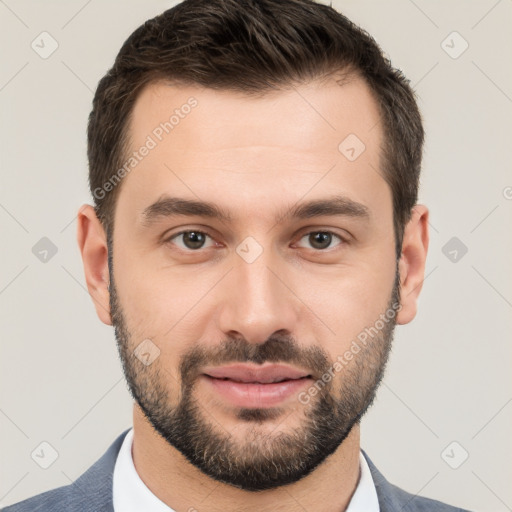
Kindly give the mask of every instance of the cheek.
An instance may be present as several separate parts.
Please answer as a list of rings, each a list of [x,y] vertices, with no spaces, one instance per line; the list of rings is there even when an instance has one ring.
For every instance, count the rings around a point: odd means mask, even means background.
[[[317,343],[323,344],[334,358],[347,348],[350,344],[365,328],[373,325],[387,309],[391,298],[395,276],[393,257],[389,263],[370,261],[360,262],[358,266],[344,268],[327,278],[321,280],[317,279],[304,286],[301,297],[306,297],[305,302],[312,312],[307,315],[317,315],[325,326],[317,335]]]
[[[178,360],[181,352],[201,338],[205,325],[211,311],[205,312],[208,295],[219,279],[216,272],[201,272],[183,267],[155,268],[147,262],[151,259],[141,254],[136,257],[114,256],[114,274],[120,302],[122,306],[126,322],[131,332],[134,345],[138,339],[150,338],[159,346],[165,359]]]

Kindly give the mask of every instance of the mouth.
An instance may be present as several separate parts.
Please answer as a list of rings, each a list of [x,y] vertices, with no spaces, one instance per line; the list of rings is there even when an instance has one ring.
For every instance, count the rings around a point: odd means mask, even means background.
[[[310,384],[312,380],[312,375],[306,371],[283,365],[272,365],[262,366],[242,365],[238,364],[224,367],[209,368],[205,370],[201,377],[215,394],[233,405],[240,407],[254,407],[263,408],[276,406],[295,395],[303,388]]]
[[[230,380],[242,383],[248,383],[267,384],[313,377],[310,373],[304,370],[290,366],[281,364],[269,364],[261,366],[245,364],[233,364],[227,366],[206,368],[203,373],[210,377],[218,379]]]
[[[229,381],[246,384],[271,384],[284,382],[289,381],[293,381],[307,379],[311,378],[311,374],[306,376],[298,378],[287,378],[285,377],[267,381],[261,380],[242,380],[234,379],[226,377],[221,377],[221,378],[210,376],[212,375],[205,374],[207,377],[214,378],[218,380]]]

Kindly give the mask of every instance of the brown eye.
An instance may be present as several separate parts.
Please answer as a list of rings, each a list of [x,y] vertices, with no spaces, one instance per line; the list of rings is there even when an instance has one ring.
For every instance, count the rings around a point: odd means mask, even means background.
[[[198,250],[204,248],[206,238],[211,238],[207,233],[197,230],[190,230],[177,233],[168,239],[168,242],[174,241],[176,239],[181,241],[181,245],[177,242],[178,247],[184,250],[188,250],[193,251]]]
[[[300,240],[307,238],[308,242],[313,249],[322,251],[323,250],[329,249],[334,237],[338,239],[342,242],[346,241],[342,237],[332,232],[328,231],[316,231],[305,234]]]

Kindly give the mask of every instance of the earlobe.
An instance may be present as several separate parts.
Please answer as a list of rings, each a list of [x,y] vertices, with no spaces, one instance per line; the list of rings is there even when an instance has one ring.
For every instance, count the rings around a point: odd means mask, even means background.
[[[399,263],[401,303],[402,307],[397,316],[397,324],[406,324],[413,320],[417,312],[417,301],[423,285],[425,266],[429,242],[428,219],[429,213],[428,208],[424,205],[417,204],[413,207],[411,219],[405,227],[402,246],[402,253]]]
[[[110,297],[109,288],[108,249],[105,230],[96,215],[94,208],[90,205],[83,205],[78,212],[77,235],[77,241],[82,257],[86,282],[89,293],[92,299],[98,316],[102,322],[108,325],[112,325],[109,301]]]

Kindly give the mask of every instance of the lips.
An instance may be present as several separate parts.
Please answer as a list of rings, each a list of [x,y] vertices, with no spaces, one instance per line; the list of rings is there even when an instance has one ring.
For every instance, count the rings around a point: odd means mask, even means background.
[[[259,366],[243,364],[235,364],[227,366],[206,368],[203,373],[210,377],[244,383],[253,383],[266,384],[280,382],[290,380],[296,380],[312,376],[306,371],[285,365],[273,364],[263,366]]]
[[[251,365],[238,363],[220,367],[210,367],[204,369],[199,381],[211,391],[213,391],[216,397],[238,408],[273,408],[293,399],[302,389],[308,385],[312,379],[312,375],[301,369],[282,364]]]

